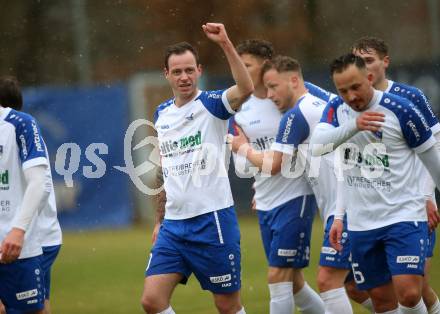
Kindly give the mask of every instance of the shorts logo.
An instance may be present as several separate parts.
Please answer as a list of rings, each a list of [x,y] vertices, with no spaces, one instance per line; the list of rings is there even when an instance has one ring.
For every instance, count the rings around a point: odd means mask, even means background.
[[[321,252],[321,253],[325,254],[336,255],[337,253],[337,252],[334,248],[330,247],[322,247]]]
[[[415,263],[419,263],[420,259],[420,257],[418,256],[397,256],[396,262],[399,263],[411,263],[411,264]]]
[[[234,254],[229,254],[229,260],[233,260],[234,258]]]
[[[34,297],[36,297],[38,294],[38,290],[36,289],[32,289],[34,290],[30,290],[22,292],[17,293],[16,296],[17,300],[23,300],[28,299]]]
[[[278,256],[282,256],[289,257],[296,256],[297,252],[297,250],[278,249]]]
[[[232,277],[231,278],[231,274],[227,274],[225,275],[213,277],[210,277],[210,281],[215,284],[216,283],[221,283],[231,281]]]

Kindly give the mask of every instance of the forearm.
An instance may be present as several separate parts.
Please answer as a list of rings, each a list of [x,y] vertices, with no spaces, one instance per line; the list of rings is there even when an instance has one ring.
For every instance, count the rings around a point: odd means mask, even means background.
[[[163,190],[157,194],[156,197],[156,223],[162,223],[163,220],[165,215],[166,195],[165,189],[161,189]],[[164,181],[163,180],[163,176],[162,167],[158,167],[157,169],[156,176],[156,187],[158,188],[162,186],[163,186]]]
[[[339,146],[348,140],[358,132],[355,119],[353,119],[338,127],[335,127],[329,124],[325,123],[320,123],[316,126],[311,138],[310,141],[313,156],[317,156],[325,154],[330,152],[334,150]]]
[[[233,110],[239,109],[242,103],[250,96],[254,89],[253,83],[247,70],[244,64],[241,59],[230,40],[228,40],[220,44],[223,50],[229,64],[232,75],[236,84],[235,86],[231,87],[228,93],[228,99]]]
[[[439,150],[437,150],[435,146],[432,146],[432,147],[425,151],[421,153],[418,153],[418,156],[424,165],[427,169],[435,184],[439,189],[440,185],[440,154]]]
[[[44,206],[47,202],[52,188],[52,183],[51,179],[46,172],[46,166],[37,166],[24,170],[24,174],[27,185],[25,190],[21,207],[14,219],[12,225],[13,228],[17,228],[25,231],[26,232],[34,217]]]

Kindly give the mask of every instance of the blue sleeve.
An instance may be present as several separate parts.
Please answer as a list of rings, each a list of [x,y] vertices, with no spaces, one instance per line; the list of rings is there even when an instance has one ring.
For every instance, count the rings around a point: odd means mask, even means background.
[[[276,143],[283,144],[288,144],[293,145],[297,147],[309,136],[310,130],[309,126],[304,116],[300,110],[298,105],[291,110],[285,113],[280,122],[278,133],[276,139]]]
[[[236,124],[235,117],[233,116],[229,118],[228,123],[228,133],[235,136],[236,135],[237,135],[236,129],[235,128]]]
[[[329,102],[323,112],[320,122],[323,123],[327,123],[332,125],[335,127],[339,127],[339,122],[337,116],[337,111],[338,107],[344,102],[338,97],[336,97],[336,98]]]
[[[19,156],[22,163],[41,157],[47,159],[45,144],[41,135],[40,129],[35,119],[31,115],[15,112],[16,113],[11,113],[6,120],[14,125],[16,130],[16,140],[19,150]]]
[[[227,120],[235,113],[230,107],[226,97],[225,90],[219,90],[215,91],[206,91],[202,92],[198,98],[209,112],[216,117],[223,120]]]
[[[397,114],[402,131],[404,137],[407,143],[410,148],[416,148],[425,143],[432,135],[431,129],[427,123],[425,118],[415,105],[408,101],[408,105],[405,109],[407,110],[400,110]]]
[[[306,81],[307,82],[304,82],[306,88],[308,89],[309,93],[318,98],[327,102],[330,101],[331,95],[332,94],[328,91],[318,86]]]
[[[416,88],[413,90],[414,100],[411,100],[414,104],[420,111],[426,119],[427,123],[431,128],[437,124],[439,123],[439,122],[427,98],[422,91]]]

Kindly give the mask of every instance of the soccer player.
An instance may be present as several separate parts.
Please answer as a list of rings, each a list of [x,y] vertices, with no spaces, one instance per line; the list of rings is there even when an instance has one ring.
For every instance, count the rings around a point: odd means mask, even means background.
[[[421,111],[437,140],[437,145],[440,145],[440,124],[423,92],[415,87],[404,84],[391,81],[386,76],[386,71],[390,63],[389,51],[386,43],[381,39],[373,37],[362,37],[355,42],[351,49],[354,54],[362,58],[365,62],[367,70],[373,75],[373,85],[376,89],[406,98],[412,102]],[[419,175],[419,181],[426,198],[427,206],[428,220],[430,224],[430,234],[429,243],[426,255],[425,270],[423,289],[422,293],[423,299],[428,309],[429,313],[435,313],[440,314],[440,303],[438,297],[429,284],[429,271],[435,243],[435,228],[439,222],[440,218],[435,202],[435,198],[434,187],[431,178],[421,163],[418,163]]]
[[[250,95],[254,91],[251,79],[227,34],[223,24],[207,23],[201,27],[208,38],[218,44],[222,49],[230,66],[236,84],[227,90],[211,91],[200,91],[197,85],[201,72],[197,51],[189,43],[179,43],[168,47],[165,56],[165,75],[175,96],[158,107],[155,114],[155,124],[158,134],[166,197],[166,205],[165,216],[152,249],[147,267],[142,302],[144,310],[148,313],[175,313],[170,305],[170,298],[177,284],[186,282],[191,273],[195,274],[203,289],[211,291],[217,308],[220,313],[245,313],[240,301],[239,291],[241,283],[240,256],[240,235],[225,164],[225,156],[220,153],[224,146],[227,130],[227,121]]]
[[[331,66],[331,72],[333,80],[340,97],[333,99],[327,106],[310,142],[316,155],[325,153],[330,147],[335,148],[341,146],[337,153],[341,160],[340,166],[344,169],[344,203],[347,213],[348,230],[351,246],[353,274],[360,290],[367,290],[372,300],[376,313],[428,313],[421,297],[427,235],[427,220],[423,195],[414,179],[417,175],[414,165],[419,157],[439,187],[440,185],[440,155],[434,146],[436,141],[424,117],[414,105],[406,99],[373,89],[371,73],[367,72],[363,59],[350,53],[334,60]],[[325,149],[315,144],[325,145]]]
[[[47,202],[39,214],[38,221],[37,223],[41,240],[43,254],[41,260],[41,267],[43,272],[44,282],[45,305],[44,310],[46,314],[51,314],[49,298],[50,300],[51,267],[56,259],[62,243],[62,232],[57,217],[57,210],[53,185],[51,182],[51,191]],[[0,103],[2,106],[11,108],[18,111],[22,110],[23,103],[21,89],[17,80],[12,77],[0,77]],[[46,170],[46,177],[52,182],[50,163]],[[46,155],[48,156],[47,150]]]
[[[321,313],[323,309],[322,302],[314,290],[305,282],[301,269],[308,265],[310,248],[308,236],[310,232],[314,214],[316,207],[312,192],[303,178],[293,180],[278,173],[271,176],[264,173],[255,173],[255,201],[263,244],[269,265],[268,278],[270,297],[270,313],[274,314],[292,313],[296,306],[304,313]],[[245,133],[254,149],[259,152],[268,152],[276,138],[282,114],[273,101],[266,97],[267,90],[262,81],[262,65],[273,57],[273,45],[265,40],[251,39],[239,44],[236,49],[250,74],[255,88],[253,95],[243,105],[240,111],[232,117],[230,133],[235,134],[234,125],[239,126]],[[236,155],[236,170],[241,159],[246,157]],[[299,218],[301,209],[304,209],[303,218]],[[305,238],[300,238],[300,233],[304,233]]]
[[[44,143],[37,123],[32,116],[3,106],[10,95],[7,91],[2,95],[6,97],[1,100],[0,111],[0,242],[0,297],[8,313],[44,313],[44,289],[41,285],[44,281],[40,260],[42,252],[41,245],[39,241],[37,220],[38,212],[46,203],[53,185],[46,173],[49,166]]]

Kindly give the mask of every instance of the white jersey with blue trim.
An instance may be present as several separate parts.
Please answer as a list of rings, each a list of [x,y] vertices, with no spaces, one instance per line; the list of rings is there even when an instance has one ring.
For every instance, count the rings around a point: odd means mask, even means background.
[[[421,90],[415,87],[400,83],[388,80],[388,85],[385,91],[395,95],[400,96],[409,100],[415,105],[424,116],[433,134],[440,132],[440,124],[427,98]],[[416,167],[417,167],[419,175],[419,179],[420,187],[423,191],[425,188],[426,180],[425,178],[430,175],[425,167],[421,161],[419,161]],[[432,197],[435,201],[435,187],[432,191]]]
[[[435,144],[435,140],[424,116],[413,103],[401,97],[375,90],[374,95],[368,107],[367,111],[382,112],[386,117],[380,132],[360,131],[341,146],[342,165],[344,169],[344,199],[347,213],[349,230],[358,231],[370,230],[405,221],[427,221],[424,198],[419,187],[417,169],[416,165],[419,161],[416,153],[425,151]],[[323,114],[321,122],[337,127],[357,118],[361,113],[355,111],[339,97],[328,104]]]
[[[250,143],[254,149],[261,152],[270,150],[272,144],[275,140],[282,115],[274,103],[269,98],[263,99],[259,98],[252,95],[242,106],[240,110],[236,115],[232,117],[230,123],[236,123],[244,132],[248,138]],[[296,189],[295,185],[291,184],[291,179],[285,177],[280,173],[275,175],[271,175],[263,172],[259,172],[254,175],[255,181],[255,193],[254,197],[257,210],[268,211],[277,207],[299,196],[304,195],[301,190]],[[241,155],[235,154],[236,169],[240,159],[245,157]],[[253,166],[246,160],[240,164],[246,164],[246,169]],[[235,134],[234,129],[230,128],[230,133]],[[311,193],[308,189],[306,194]]]
[[[0,243],[12,228],[12,223],[14,218],[20,211],[23,198],[26,187],[26,183],[23,171],[31,167],[43,165],[48,166],[48,161],[44,143],[38,125],[33,117],[27,114],[13,110],[9,108],[4,108],[0,114]],[[37,215],[34,216],[25,234],[23,247],[19,259],[33,257],[42,254],[39,230],[37,224]]]
[[[292,156],[295,161],[294,165],[298,169],[305,169],[304,175],[294,181],[299,186],[295,189],[306,189],[310,185],[315,195],[322,219],[325,223],[329,215],[333,215],[336,207],[336,179],[333,162],[333,154],[329,154],[315,160],[310,159],[311,155],[308,149],[308,145],[312,133],[315,127],[319,122],[321,118],[327,102],[308,93],[298,100],[294,107],[285,113],[281,121],[276,141],[272,146],[272,149]],[[305,144],[303,150],[300,144]]]
[[[155,126],[157,130],[164,182],[167,198],[165,214],[165,219],[186,219],[217,210],[232,206],[233,200],[226,165],[229,161],[227,152],[226,141],[228,119],[235,113],[229,105],[224,89],[217,91],[199,91],[193,100],[180,107],[176,106],[173,98],[157,107],[155,115]]]

